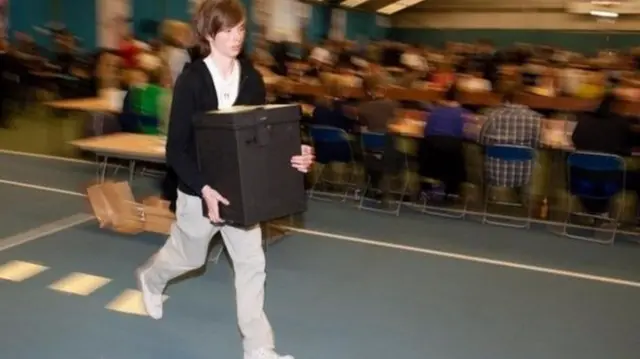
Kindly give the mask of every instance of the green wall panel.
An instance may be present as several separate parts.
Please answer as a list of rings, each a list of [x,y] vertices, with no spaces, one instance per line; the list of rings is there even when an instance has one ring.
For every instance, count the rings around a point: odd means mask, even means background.
[[[577,31],[545,30],[537,30],[469,29],[446,29],[392,28],[389,32],[389,37],[394,40],[410,43],[441,47],[445,43],[449,41],[460,42],[473,42],[479,39],[488,39],[494,42],[497,47],[505,47],[517,42],[554,46],[589,54],[603,48],[612,49],[624,49],[635,46],[640,46],[640,32],[599,32]]]

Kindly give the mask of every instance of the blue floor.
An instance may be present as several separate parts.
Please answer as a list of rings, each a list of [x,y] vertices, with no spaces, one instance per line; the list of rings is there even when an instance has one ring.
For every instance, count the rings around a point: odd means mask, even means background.
[[[399,218],[361,212],[342,205],[311,202],[304,228],[315,231],[313,235],[296,233],[268,249],[267,311],[276,331],[278,347],[300,359],[426,359],[573,359],[637,359],[640,348],[639,288],[472,261],[479,258],[594,275],[640,282],[640,247],[627,244],[608,247],[567,240],[542,232],[489,227],[474,223],[407,214]],[[163,321],[117,312],[104,308],[127,289],[136,289],[132,271],[163,243],[164,237],[148,234],[127,237],[103,231],[91,222],[0,252],[0,266],[11,261],[22,261],[43,266],[49,269],[19,283],[0,280],[0,359],[170,359],[241,358],[240,342],[235,324],[232,273],[225,261],[209,265],[203,275],[170,286]],[[84,198],[0,183],[2,198],[0,240],[87,209]],[[0,154],[0,179],[78,192],[95,174],[90,165]],[[63,294],[47,287],[74,272],[106,277],[112,281],[87,296]],[[467,255],[471,260],[454,259],[419,251],[424,249]],[[136,192],[151,192],[152,180],[140,179]],[[359,243],[347,240],[352,237],[373,242]],[[403,245],[399,248],[381,247],[386,243]]]

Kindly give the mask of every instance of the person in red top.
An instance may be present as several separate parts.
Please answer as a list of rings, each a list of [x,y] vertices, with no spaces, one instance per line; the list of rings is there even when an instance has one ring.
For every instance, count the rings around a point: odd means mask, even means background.
[[[438,65],[436,72],[432,76],[432,81],[434,85],[443,90],[449,89],[451,85],[455,82],[455,74],[452,70],[451,65],[447,63],[442,63]]]
[[[137,46],[134,38],[129,34],[124,35],[119,44],[119,54],[122,59],[124,68],[133,68],[137,66],[137,56],[140,50]]]

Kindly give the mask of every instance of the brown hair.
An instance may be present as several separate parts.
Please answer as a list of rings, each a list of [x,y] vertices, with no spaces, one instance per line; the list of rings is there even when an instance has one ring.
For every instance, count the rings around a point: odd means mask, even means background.
[[[207,37],[214,37],[220,32],[233,28],[245,20],[245,8],[239,0],[203,0],[198,7],[193,17],[194,28],[198,43],[199,48],[202,55],[208,55],[211,50]]]

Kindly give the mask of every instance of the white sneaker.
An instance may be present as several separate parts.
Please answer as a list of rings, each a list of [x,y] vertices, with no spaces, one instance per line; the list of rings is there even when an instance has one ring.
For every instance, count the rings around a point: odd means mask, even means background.
[[[282,356],[278,354],[272,349],[267,349],[261,348],[263,349],[259,349],[249,352],[245,352],[244,359],[294,359],[294,356],[286,355]]]
[[[145,277],[149,269],[147,266],[147,268],[141,267],[136,272],[136,276],[138,284],[139,289],[142,295],[143,304],[148,315],[152,318],[157,320],[162,318],[163,314],[163,307],[162,294],[155,294],[151,292],[148,285]]]

